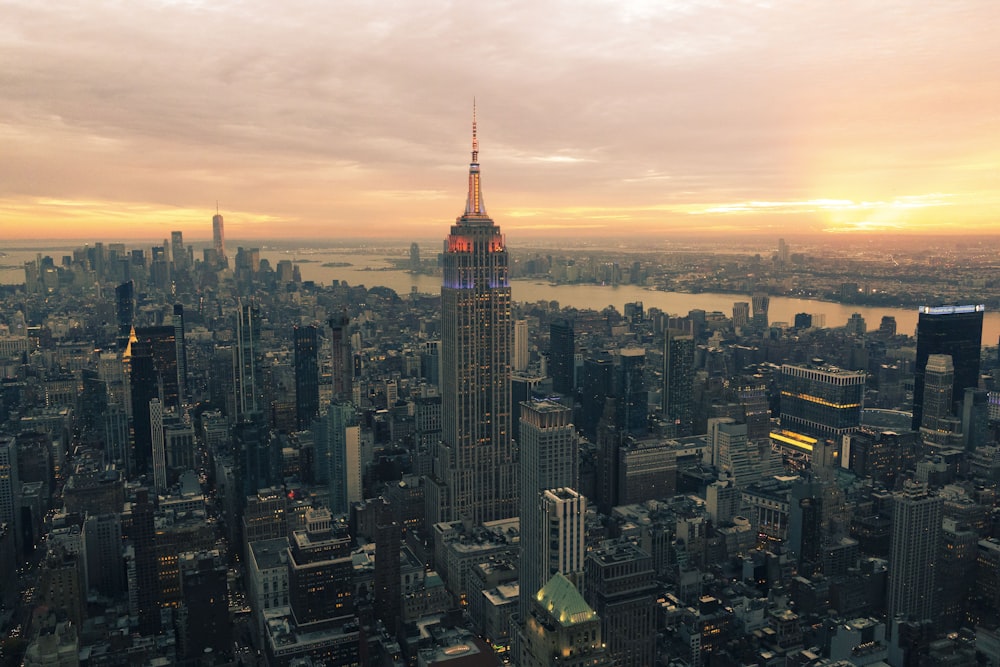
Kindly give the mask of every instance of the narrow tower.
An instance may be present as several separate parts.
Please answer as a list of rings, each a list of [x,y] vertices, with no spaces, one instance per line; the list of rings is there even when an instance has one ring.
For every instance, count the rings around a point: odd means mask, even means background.
[[[213,230],[213,247],[216,253],[219,262],[223,264],[227,264],[227,257],[225,249],[224,230],[224,224],[223,217],[218,212],[218,205],[217,212],[212,218]]]
[[[511,302],[507,253],[500,229],[486,213],[481,188],[475,113],[474,108],[472,159],[469,172],[468,193],[464,215],[459,216],[444,244],[442,300],[442,444],[428,502],[431,521],[467,519],[477,523],[516,515],[517,480],[510,429],[511,409],[510,382],[512,335]]]

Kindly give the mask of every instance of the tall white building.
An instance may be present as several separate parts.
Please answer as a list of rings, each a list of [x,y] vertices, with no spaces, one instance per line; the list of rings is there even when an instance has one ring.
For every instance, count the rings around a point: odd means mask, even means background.
[[[481,190],[475,115],[474,119],[472,161],[470,165],[467,202],[464,213],[458,217],[444,243],[443,256],[441,374],[442,412],[442,443],[427,494],[428,519],[431,523],[462,518],[478,523],[517,515],[518,477],[511,433],[511,353],[513,332],[507,249],[499,228],[487,214]]]
[[[580,512],[579,521],[583,520],[586,501],[573,490],[578,484],[579,457],[576,432],[571,420],[572,412],[568,407],[553,401],[527,401],[520,404],[520,437],[521,494],[519,510],[521,555],[519,569],[521,589],[521,613],[523,619],[530,606],[530,599],[548,580],[555,571],[550,572],[550,557],[562,560],[558,555],[550,554],[549,531],[551,522],[566,522],[573,511]],[[558,508],[557,498],[564,504]]]

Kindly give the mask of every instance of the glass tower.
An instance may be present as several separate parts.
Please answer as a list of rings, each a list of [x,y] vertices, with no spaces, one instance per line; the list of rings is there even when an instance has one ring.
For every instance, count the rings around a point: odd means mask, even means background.
[[[934,354],[951,355],[954,367],[952,394],[953,400],[964,395],[964,390],[968,387],[978,388],[983,318],[985,308],[982,304],[965,306],[921,307],[918,314],[916,359],[914,381],[912,430],[920,428],[923,416],[925,373],[929,357]]]

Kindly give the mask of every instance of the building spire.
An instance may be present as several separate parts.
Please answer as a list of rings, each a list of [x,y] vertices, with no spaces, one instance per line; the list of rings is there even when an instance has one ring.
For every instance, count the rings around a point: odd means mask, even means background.
[[[470,164],[469,181],[469,188],[465,216],[482,217],[487,217],[481,189],[481,185],[478,158],[479,149],[478,144],[476,106],[475,97],[473,107],[472,132],[472,160]]]

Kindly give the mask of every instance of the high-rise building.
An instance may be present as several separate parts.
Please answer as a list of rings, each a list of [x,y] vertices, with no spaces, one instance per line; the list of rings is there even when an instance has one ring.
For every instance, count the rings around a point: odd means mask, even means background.
[[[293,334],[295,382],[296,388],[296,421],[298,430],[305,430],[319,412],[318,328],[314,325],[294,327]]]
[[[171,231],[171,243],[170,248],[173,267],[176,272],[186,268],[187,254],[184,245],[182,231]]]
[[[577,425],[584,434],[591,438],[596,436],[598,424],[604,411],[607,398],[614,395],[614,366],[613,359],[607,353],[601,353],[584,359],[581,393],[581,410]]]
[[[470,165],[468,195],[464,213],[459,216],[444,244],[442,300],[442,442],[438,466],[429,488],[431,523],[463,517],[478,523],[516,515],[517,474],[510,428],[510,386],[512,329],[508,258],[503,234],[486,212],[481,189],[476,124],[474,116],[472,161]]]
[[[235,404],[235,421],[245,421],[259,418],[264,409],[260,364],[260,338],[261,316],[259,306],[255,303],[245,303],[239,302],[235,320],[235,344],[233,348],[233,377]]]
[[[361,501],[361,493],[360,428],[357,424],[356,411],[351,403],[344,401],[332,401],[320,422],[315,443],[317,460],[316,464],[319,480],[329,483],[329,503],[331,511],[338,515],[345,514],[349,511],[350,503]]]
[[[645,350],[641,348],[624,348],[619,351],[616,388],[616,425],[625,433],[639,435],[647,433],[648,393],[645,387]]]
[[[954,367],[953,398],[963,396],[966,387],[978,388],[983,318],[985,307],[980,305],[934,307],[924,306],[919,309],[917,328],[917,344],[914,376],[912,429],[917,431],[923,420],[924,377],[928,359],[932,354],[944,354],[951,355]]]
[[[553,380],[553,390],[561,394],[568,395],[572,394],[575,388],[575,338],[573,321],[566,319],[559,319],[552,322],[550,326],[549,373]]]
[[[342,622],[353,616],[354,610],[351,547],[352,542],[345,524],[334,519],[326,508],[310,508],[306,513],[306,529],[293,532],[288,554],[289,588],[289,603],[297,625],[304,626],[319,622],[331,622],[338,619]]]
[[[413,242],[410,247],[410,269],[417,272],[421,267],[419,243]]]
[[[768,314],[769,308],[769,297],[766,293],[758,292],[751,295],[752,312],[752,321],[756,329],[763,331],[769,326],[769,318]]]
[[[780,410],[782,427],[786,429],[800,429],[810,435],[825,436],[838,436],[858,430],[860,426],[866,375],[865,371],[848,371],[833,367],[814,367],[785,364],[781,368],[780,384],[781,392]]]
[[[116,306],[116,315],[118,327],[118,332],[117,341],[119,350],[124,350],[128,343],[128,341],[134,321],[135,305],[134,282],[130,280],[119,285],[115,288]]]
[[[923,410],[921,428],[933,431],[950,431],[950,425],[954,422],[952,415],[954,377],[955,370],[951,356],[946,354],[933,354],[928,357],[924,372]]]
[[[177,367],[177,381],[178,387],[179,403],[183,403],[185,398],[189,398],[189,394],[187,378],[187,351],[185,337],[185,325],[183,305],[178,303],[173,306],[173,318],[174,336],[176,348],[175,354]]]
[[[551,665],[570,667],[610,667],[613,663],[602,636],[601,621],[584,599],[574,582],[562,574],[556,574],[550,578],[540,590],[527,601],[530,609],[522,636],[520,654],[517,661],[522,667],[547,667]]]
[[[734,302],[732,311],[733,327],[736,329],[741,329],[747,326],[750,320],[750,306],[749,302]]]
[[[0,524],[6,524],[17,537],[15,541],[20,543],[20,531],[15,530],[19,525],[21,486],[18,467],[18,449],[16,441],[13,437],[0,436]]]
[[[572,410],[554,401],[526,401],[521,404],[521,432],[520,451],[521,481],[520,509],[521,558],[519,568],[521,587],[525,593],[521,606],[522,617],[527,617],[528,601],[547,580],[552,573],[545,573],[542,555],[546,538],[543,494],[549,489],[566,489],[567,494],[572,493],[578,482],[579,454],[575,430],[571,422]]]
[[[223,217],[218,212],[212,217],[213,240],[213,245],[218,261],[224,265],[228,263],[225,247],[224,230],[224,224]]]
[[[353,365],[352,361],[349,325],[350,321],[346,314],[330,316],[328,323],[331,329],[331,364],[332,398],[336,401],[350,401],[352,396]]]
[[[934,619],[936,614],[935,591],[942,528],[943,498],[929,494],[925,484],[906,482],[902,491],[893,494],[893,509],[890,548],[890,558],[887,597],[888,618],[900,615],[917,620]]]
[[[962,405],[962,429],[963,443],[966,450],[970,451],[990,443],[988,392],[972,388],[966,388]]]
[[[148,409],[151,434],[152,456],[152,465],[154,481],[154,487],[157,493],[165,493],[167,489],[165,441],[164,436],[164,422],[163,407],[158,398],[154,398],[149,401]]]
[[[652,557],[635,544],[624,540],[607,543],[588,553],[585,564],[585,600],[601,619],[601,633],[615,664],[624,667],[647,667],[655,663],[656,634],[655,630],[656,598],[655,572]]]
[[[529,362],[529,333],[527,320],[521,319],[515,321],[514,326],[513,349],[512,370],[518,372],[523,372],[527,370]]]
[[[132,459],[136,474],[152,473],[153,446],[150,415],[150,401],[158,398],[164,410],[179,407],[177,355],[174,326],[136,328],[122,357],[130,369],[130,388],[133,428],[134,455]]]
[[[674,425],[677,436],[688,436],[693,434],[694,416],[693,408],[694,362],[694,336],[678,334],[675,330],[668,330],[665,337],[662,406],[664,418],[670,423]]]
[[[125,571],[122,550],[122,528],[120,515],[115,513],[88,515],[83,524],[82,533],[87,584],[90,591],[109,598],[114,598],[126,591]]]

